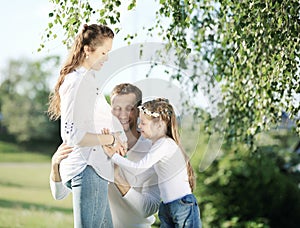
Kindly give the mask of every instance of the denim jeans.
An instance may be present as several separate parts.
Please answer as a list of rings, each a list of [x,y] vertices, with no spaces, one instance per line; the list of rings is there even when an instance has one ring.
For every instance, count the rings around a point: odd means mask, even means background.
[[[197,201],[193,194],[190,194],[185,196],[180,199],[164,204],[162,201],[160,204],[158,215],[161,222],[161,228],[201,228],[202,226],[200,216],[200,212],[199,208],[197,204]]]
[[[74,225],[75,228],[113,228],[111,213],[108,201],[108,182],[98,175],[91,166],[87,166],[83,172],[76,176],[71,180],[69,184],[71,185],[73,197],[73,203]]]

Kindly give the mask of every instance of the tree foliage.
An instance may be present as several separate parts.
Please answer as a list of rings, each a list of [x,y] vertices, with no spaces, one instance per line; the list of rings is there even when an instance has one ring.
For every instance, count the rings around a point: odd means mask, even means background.
[[[195,68],[207,66],[204,73],[212,86],[216,86],[216,82],[222,84],[222,102],[219,106],[224,125],[222,130],[229,141],[243,140],[253,144],[253,136],[263,130],[269,129],[280,121],[282,112],[288,112],[290,119],[296,119],[298,132],[300,132],[299,111],[299,101],[295,101],[295,96],[300,90],[299,62],[300,40],[299,34],[300,28],[300,4],[299,0],[264,1],[254,0],[236,1],[228,0],[222,1],[200,0],[159,0],[155,23],[144,28],[148,35],[157,35],[170,46],[175,47],[179,60],[186,53],[192,52],[195,57]],[[90,22],[91,18],[95,17],[99,23],[114,25],[117,32],[120,28],[121,4],[126,4],[127,11],[133,10],[139,3],[135,1],[103,0],[101,5],[91,3],[86,0],[79,1],[75,0],[68,1],[50,0],[54,6],[54,10],[49,13],[49,22],[45,35],[44,40],[56,38],[54,31],[55,26],[62,26],[65,33],[64,43],[69,45],[82,24]],[[196,93],[201,89],[200,77],[191,74],[189,80],[193,84],[192,91]],[[133,38],[139,34],[129,35],[123,39]],[[177,80],[182,80],[184,76],[177,75]],[[162,23],[167,18],[169,23]]]
[[[49,93],[49,80],[57,66],[59,62],[59,57],[48,57],[38,61],[33,61],[25,59],[19,60],[11,60],[8,65],[7,69],[4,70],[4,80],[0,87],[1,106],[0,109],[3,116],[3,124],[7,129],[10,134],[14,135],[19,142],[26,142],[35,139],[52,139],[54,131],[57,134],[57,126],[49,122],[48,118],[46,113]]]
[[[283,112],[288,113],[289,118],[295,121],[299,137],[300,130],[299,101],[295,99],[295,95],[300,93],[300,72],[299,68],[300,36],[300,0],[245,0],[241,1],[223,0],[158,0],[157,5],[155,22],[145,26],[145,33],[149,36],[157,36],[167,44],[167,48],[174,48],[177,53],[179,68],[186,68],[186,55],[192,56],[195,70],[193,75],[176,74],[172,77],[181,82],[189,81],[191,93],[205,92],[212,104],[217,101],[219,110],[218,118],[202,111],[197,116],[206,119],[206,132],[212,132],[217,129],[224,133],[227,144],[221,157],[204,172],[198,173],[198,186],[196,194],[200,197],[202,218],[206,227],[295,227],[299,222],[299,180],[283,167],[287,164],[287,157],[292,156],[289,151],[272,146],[263,146],[258,144],[255,136],[273,128],[280,123]],[[48,0],[54,4],[54,10],[49,13],[49,22],[41,48],[47,40],[56,38],[54,27],[64,27],[64,44],[69,45],[83,23],[90,23],[92,16],[99,22],[116,28],[117,33],[120,29],[121,9],[134,10],[140,2],[135,0],[124,1],[114,0],[102,0],[100,5],[87,0]],[[221,99],[215,99],[212,87],[221,86]],[[127,43],[140,34],[129,34],[123,38]],[[202,88],[203,78],[198,75],[199,71],[204,75],[208,83]],[[294,163],[299,163],[298,157]],[[254,148],[257,153],[252,153]]]
[[[256,153],[252,153],[247,146],[239,143],[234,146],[222,148],[224,155],[213,163],[204,173],[198,173],[198,183],[204,184],[198,184],[197,193],[200,197],[200,206],[202,210],[202,217],[204,226],[211,227],[292,227],[298,227],[299,222],[300,204],[300,191],[298,186],[300,179],[300,173],[295,164],[299,164],[299,155],[295,154],[290,143],[297,136],[285,130],[280,131],[275,131],[270,134],[262,136],[260,140],[265,145],[261,145]]]

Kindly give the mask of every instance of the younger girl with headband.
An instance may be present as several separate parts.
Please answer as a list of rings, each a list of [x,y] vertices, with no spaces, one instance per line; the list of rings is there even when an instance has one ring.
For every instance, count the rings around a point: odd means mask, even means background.
[[[150,139],[152,142],[152,146],[148,154],[139,162],[135,163],[123,157],[112,150],[104,150],[110,156],[113,162],[123,168],[128,170],[136,175],[144,171],[153,166],[158,176],[158,184],[160,191],[162,201],[160,205],[158,215],[161,222],[161,227],[190,227],[197,228],[201,227],[200,212],[195,196],[192,193],[194,187],[195,181],[194,173],[188,158],[183,149],[180,142],[175,112],[171,104],[165,99],[159,98],[145,103],[139,107],[140,113],[140,122],[139,126],[143,137]]]

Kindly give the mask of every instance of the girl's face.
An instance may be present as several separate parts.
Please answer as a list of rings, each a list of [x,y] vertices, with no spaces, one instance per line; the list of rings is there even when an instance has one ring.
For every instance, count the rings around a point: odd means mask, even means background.
[[[105,61],[106,62],[108,59],[108,54],[112,47],[112,42],[114,41],[110,38],[108,38],[104,40],[102,45],[96,48],[96,50],[92,52],[88,50],[86,50],[86,56],[88,56],[89,57],[85,59],[84,66],[85,67],[88,69],[92,69],[97,71],[101,69]]]
[[[146,117],[146,115],[141,112],[140,113],[140,121],[139,126],[141,133],[141,134],[143,137],[151,140],[153,137],[153,121],[152,121]]]
[[[153,143],[160,138],[166,135],[163,127],[162,125],[164,124],[160,121],[155,122],[152,120],[150,120],[148,116],[142,112],[140,112],[140,121],[139,126],[141,133],[142,136],[152,141]]]

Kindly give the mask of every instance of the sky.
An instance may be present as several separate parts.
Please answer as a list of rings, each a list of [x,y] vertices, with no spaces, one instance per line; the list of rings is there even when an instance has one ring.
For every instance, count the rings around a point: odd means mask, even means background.
[[[20,0],[10,0],[1,6],[0,11],[1,18],[0,23],[1,32],[0,41],[0,72],[5,68],[9,60],[18,60],[23,58],[38,59],[44,56],[51,55],[60,55],[64,59],[67,55],[67,48],[62,44],[61,40],[57,39],[54,41],[46,44],[46,48],[39,52],[37,50],[41,42],[41,38],[49,21],[48,15],[52,7],[48,0],[28,0],[24,1]],[[121,22],[122,32],[115,36],[113,49],[116,49],[126,45],[122,38],[129,33],[139,32],[140,37],[136,42],[144,41],[145,37],[143,34],[142,27],[154,22],[155,16],[155,10],[154,1],[150,0],[139,1],[136,9],[129,15],[125,9],[121,16]],[[157,41],[160,39],[154,37],[149,39]],[[122,1],[122,2],[124,9],[127,5],[123,3],[127,1]],[[91,0],[91,5],[94,1],[99,2],[99,0]],[[152,7],[153,10],[144,10]],[[0,77],[0,81],[4,78]],[[89,23],[95,22],[94,20]]]
[[[59,40],[49,46],[41,52],[36,52],[41,42],[41,37],[49,21],[48,15],[51,9],[51,5],[48,0],[28,0],[24,1],[20,0],[11,0],[1,5],[0,12],[1,17],[0,24],[1,31],[0,42],[0,69],[11,59],[18,59],[23,57],[34,58],[38,58],[44,55],[54,54],[65,55],[67,50]],[[135,32],[140,31],[143,25],[152,23],[155,17],[155,13],[148,10],[142,10],[150,7],[154,9],[153,0],[140,1],[137,7],[139,7],[133,13],[134,15],[129,17],[126,13],[123,14],[121,21],[127,21],[121,25],[124,29],[124,33],[114,39],[114,48],[120,47],[127,44],[121,40],[121,36],[125,34],[125,31],[130,32]]]
[[[60,55],[63,61],[67,55],[67,50],[60,40],[58,39],[50,43],[46,43],[46,48],[39,52],[37,50],[41,42],[41,38],[46,27],[49,21],[48,15],[52,7],[48,0],[28,0],[24,1],[20,0],[11,0],[1,5],[0,12],[1,17],[0,24],[1,31],[0,42],[0,83],[4,78],[1,74],[10,60],[21,60],[22,58],[26,58],[38,60],[45,56],[54,55]],[[152,0],[138,0],[135,10],[128,12],[126,9],[127,6],[126,1],[122,1],[122,6],[124,9],[121,14],[121,32],[115,36],[113,44],[113,50],[126,46],[128,44],[122,39],[129,33],[137,33],[139,34],[138,38],[133,41],[138,42],[150,41],[161,42],[161,38],[155,36],[151,38],[145,36],[143,28],[145,25],[149,26],[154,23],[155,17],[155,12],[158,5]],[[134,70],[134,75],[145,75],[149,68],[143,71],[140,67],[132,70],[131,71],[131,75]],[[99,0],[90,0],[91,5],[99,2]],[[90,23],[97,22],[95,21],[91,21]],[[126,71],[129,75],[130,71]],[[110,90],[111,88],[106,89]]]
[[[0,24],[1,31],[0,42],[0,64],[1,70],[5,66],[10,59],[19,59],[23,57],[30,58],[37,58],[43,54],[39,52],[38,54],[37,49],[40,43],[42,33],[44,29],[47,24],[48,13],[47,12],[50,6],[47,0],[28,0],[24,1],[20,0],[11,0],[1,5],[0,12],[1,17]]]

